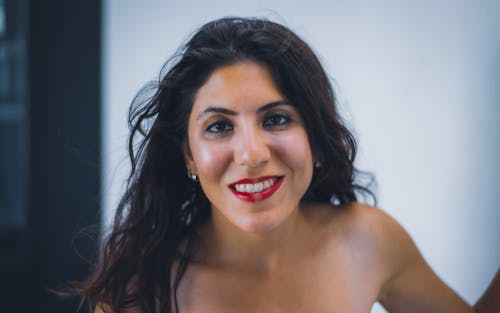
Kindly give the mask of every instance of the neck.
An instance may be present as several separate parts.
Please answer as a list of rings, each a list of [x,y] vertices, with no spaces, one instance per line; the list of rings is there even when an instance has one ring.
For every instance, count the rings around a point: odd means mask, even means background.
[[[297,253],[301,245],[299,241],[302,221],[302,218],[299,209],[294,210],[292,214],[281,224],[271,229],[260,232],[250,232],[240,229],[219,212],[213,208],[211,219],[200,229],[202,240],[202,256],[203,260],[212,265],[220,265],[259,271],[270,271],[274,268],[278,267],[283,261],[288,259]]]

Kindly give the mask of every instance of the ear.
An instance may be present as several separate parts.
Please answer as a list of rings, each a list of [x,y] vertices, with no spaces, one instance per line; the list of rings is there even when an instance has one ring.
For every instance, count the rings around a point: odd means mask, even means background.
[[[183,147],[183,153],[186,165],[188,171],[196,171],[196,167],[193,159],[192,156],[191,150],[188,143],[185,143]]]

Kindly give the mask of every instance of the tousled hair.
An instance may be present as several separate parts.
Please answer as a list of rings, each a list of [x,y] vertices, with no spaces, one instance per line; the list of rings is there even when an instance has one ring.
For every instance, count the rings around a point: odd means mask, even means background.
[[[308,45],[289,29],[279,24],[261,18],[224,18],[203,25],[165,66],[166,72],[155,85],[145,87],[134,100],[129,113],[131,132],[129,143],[131,170],[126,191],[118,206],[112,230],[105,243],[103,253],[91,277],[74,285],[75,292],[93,308],[97,304],[102,304],[116,313],[130,306],[138,307],[143,313],[178,312],[176,293],[179,283],[189,264],[197,241],[196,227],[210,216],[210,204],[200,187],[188,179],[184,151],[187,147],[188,120],[196,93],[214,70],[223,66],[245,61],[257,62],[267,67],[276,85],[288,102],[297,109],[303,120],[315,159],[323,165],[314,172],[311,184],[302,199],[303,202],[331,203],[340,206],[357,200],[359,192],[373,195],[368,188],[356,183],[358,172],[355,167],[356,143],[337,112],[335,96],[329,79],[315,54]]]

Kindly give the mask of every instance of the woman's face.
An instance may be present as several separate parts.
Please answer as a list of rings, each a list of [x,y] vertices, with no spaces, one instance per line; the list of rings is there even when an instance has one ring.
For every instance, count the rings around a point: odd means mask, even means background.
[[[313,171],[313,159],[307,134],[300,115],[295,108],[288,103],[275,85],[267,68],[255,62],[243,62],[219,68],[213,72],[197,92],[189,120],[188,133],[190,153],[186,153],[187,167],[197,175],[202,188],[212,206],[212,214],[248,232],[265,232],[273,229],[288,219],[298,208],[299,202],[310,184]]]

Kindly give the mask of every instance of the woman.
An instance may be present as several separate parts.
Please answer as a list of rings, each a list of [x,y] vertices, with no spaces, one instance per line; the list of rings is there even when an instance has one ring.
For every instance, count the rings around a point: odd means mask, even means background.
[[[76,286],[77,292],[92,304],[97,303],[96,312],[367,312],[377,300],[391,312],[472,312],[472,308],[437,278],[422,258],[409,236],[394,220],[378,209],[356,202],[360,194],[371,194],[366,187],[356,184],[357,172],[353,165],[356,152],[355,141],[336,112],[334,95],[327,76],[318,60],[307,44],[282,25],[260,19],[225,18],[204,25],[169,63],[169,68],[150,100],[132,108],[130,148],[132,170],[127,191],[118,208],[113,230],[107,241],[102,260],[89,280]],[[484,307],[491,307],[494,289],[484,297]],[[145,136],[135,150],[138,133]]]

